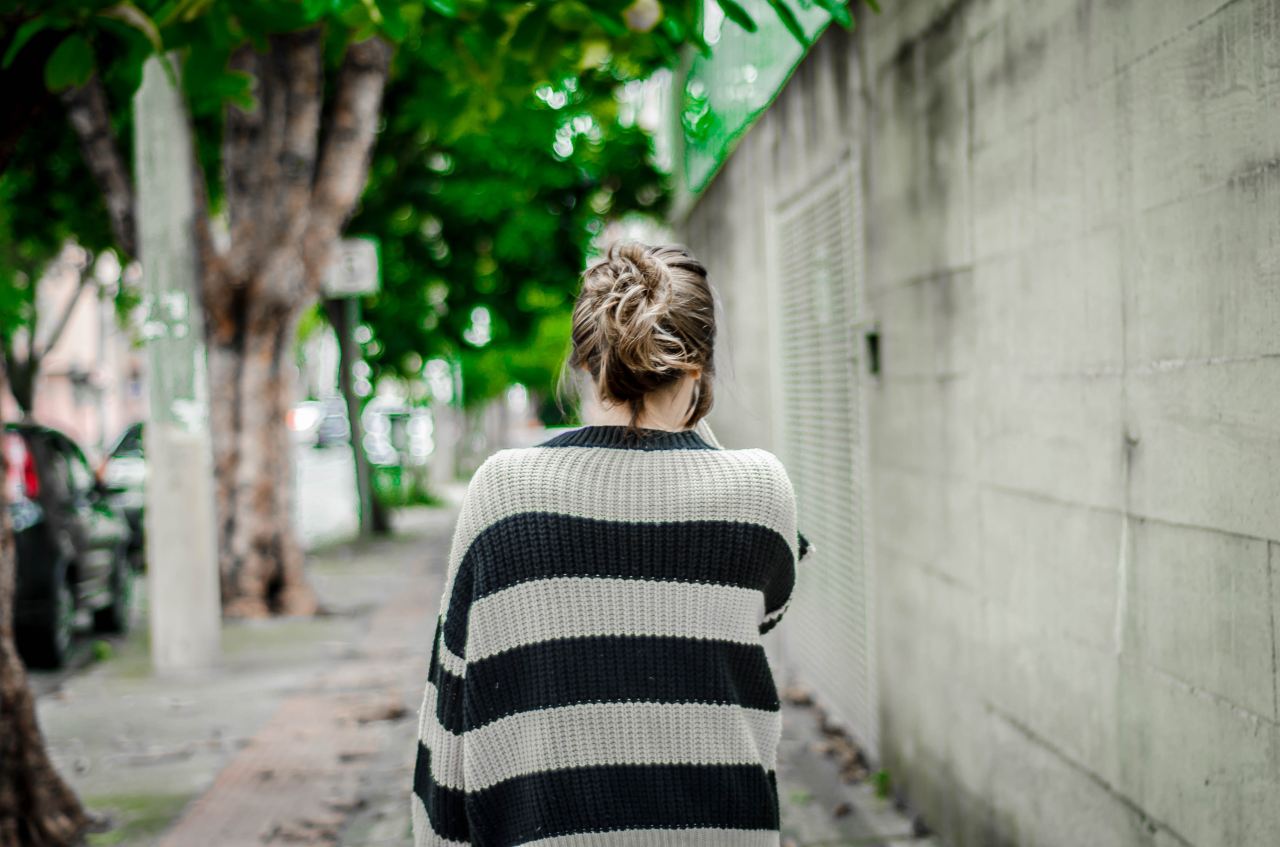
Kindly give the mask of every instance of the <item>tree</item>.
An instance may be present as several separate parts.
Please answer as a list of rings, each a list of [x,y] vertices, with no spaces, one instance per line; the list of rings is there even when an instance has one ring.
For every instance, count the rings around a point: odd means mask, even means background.
[[[74,123],[84,124],[86,111],[103,108],[105,96],[100,79],[93,84],[54,98],[43,118],[33,121],[4,150],[0,163],[10,165],[0,171],[0,343],[8,366],[9,388],[20,408],[29,414],[34,407],[34,392],[43,357],[57,344],[74,307],[85,296],[99,294],[94,276],[85,272],[95,257],[113,248],[133,252],[132,208],[105,209],[102,192],[95,183],[95,172],[85,163],[110,145],[96,142],[83,152],[63,113]],[[73,270],[80,280],[73,294],[55,313],[37,314],[39,285],[50,271]],[[117,312],[122,316],[137,302],[132,289],[122,285],[115,290]],[[0,72],[7,89],[31,83],[15,76],[14,66]],[[100,167],[98,175],[110,179],[128,175]],[[73,254],[80,254],[73,269],[60,268]],[[43,79],[38,81],[38,89],[44,91]],[[71,243],[82,249],[67,249]]]
[[[71,120],[123,247],[132,248],[132,183],[112,127],[112,113],[94,59],[112,55],[106,44],[119,38],[132,47],[141,33],[152,46],[178,51],[205,172],[192,173],[190,190],[200,199],[196,232],[201,264],[200,294],[206,322],[219,521],[220,566],[226,612],[233,615],[312,611],[315,602],[302,574],[302,554],[289,522],[288,372],[283,358],[300,312],[314,300],[328,251],[360,194],[391,48],[361,3],[170,3],[145,5],[60,3],[32,14],[23,25],[69,32],[47,60],[45,81],[64,90]],[[136,66],[147,52],[115,51],[136,86]],[[226,221],[227,244],[215,244],[213,214]],[[326,73],[332,76],[332,93],[325,111]],[[205,178],[220,169],[222,180]],[[336,61],[326,65],[326,48]]]
[[[427,72],[407,79],[413,113],[436,138],[452,141],[469,132],[497,132],[512,104],[527,104],[536,85],[573,78],[590,68],[615,85],[674,61],[682,44],[701,44],[698,2],[579,0],[532,3],[513,0],[434,0],[426,4],[398,0],[152,0],[133,2],[15,2],[6,20],[20,21],[5,58],[11,61],[43,43],[50,31],[61,35],[43,64],[46,87],[61,92],[122,250],[131,252],[132,186],[113,128],[113,111],[101,80],[114,76],[138,84],[141,60],[152,50],[165,49],[183,67],[182,80],[195,125],[200,169],[190,179],[197,199],[202,307],[205,311],[224,608],[230,616],[310,612],[316,603],[302,573],[302,553],[289,518],[290,449],[285,425],[290,376],[284,356],[300,314],[315,302],[330,250],[361,198],[395,44],[405,43],[404,64]],[[751,18],[732,0],[720,0],[728,16],[752,28]],[[790,26],[794,19],[783,0],[768,0]],[[215,238],[215,221],[225,224],[225,238]],[[822,2],[848,16],[838,0]]]

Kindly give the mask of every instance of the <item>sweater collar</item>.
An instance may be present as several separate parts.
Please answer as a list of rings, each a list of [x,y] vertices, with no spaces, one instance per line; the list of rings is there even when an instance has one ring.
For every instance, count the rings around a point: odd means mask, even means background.
[[[595,447],[619,449],[634,449],[648,451],[690,449],[715,449],[694,430],[673,431],[638,427],[638,436],[630,433],[625,425],[586,425],[557,435],[539,445],[545,447]]]

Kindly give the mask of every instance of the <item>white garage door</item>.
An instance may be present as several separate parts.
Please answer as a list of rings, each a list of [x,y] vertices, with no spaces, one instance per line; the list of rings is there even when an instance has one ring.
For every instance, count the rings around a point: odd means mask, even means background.
[[[777,208],[771,222],[774,326],[777,355],[779,451],[797,490],[800,529],[815,546],[815,553],[804,561],[793,604],[781,629],[789,659],[823,703],[875,756],[878,740],[872,617],[872,573],[867,552],[865,494],[869,487],[866,475],[863,389],[864,315],[860,258],[862,225],[856,165],[848,159],[830,177]]]

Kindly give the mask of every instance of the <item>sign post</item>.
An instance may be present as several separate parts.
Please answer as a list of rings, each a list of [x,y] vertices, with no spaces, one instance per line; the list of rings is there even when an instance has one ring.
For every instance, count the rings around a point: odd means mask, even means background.
[[[360,534],[367,537],[375,530],[372,472],[363,444],[364,434],[360,414],[360,400],[355,390],[354,366],[359,357],[355,333],[361,318],[361,296],[377,292],[380,286],[378,242],[368,238],[345,238],[338,242],[322,287],[326,310],[339,339],[339,385],[346,405],[358,493]]]

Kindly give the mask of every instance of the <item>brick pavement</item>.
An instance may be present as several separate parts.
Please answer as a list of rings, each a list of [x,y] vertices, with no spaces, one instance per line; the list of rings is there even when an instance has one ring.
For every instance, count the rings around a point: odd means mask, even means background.
[[[162,847],[243,847],[262,844],[319,845],[337,843],[350,818],[370,803],[362,788],[367,771],[405,732],[393,732],[388,725],[407,724],[410,736],[417,706],[410,681],[424,679],[429,642],[452,515],[443,511],[419,515],[413,540],[382,544],[382,554],[405,558],[405,579],[371,618],[368,631],[358,645],[281,704],[275,714],[219,774],[210,788],[194,803],[160,841]],[[407,780],[397,791],[403,803],[408,784]]]

